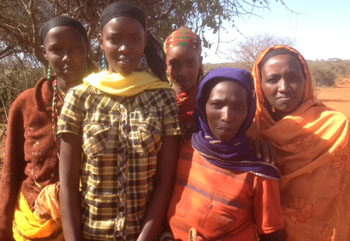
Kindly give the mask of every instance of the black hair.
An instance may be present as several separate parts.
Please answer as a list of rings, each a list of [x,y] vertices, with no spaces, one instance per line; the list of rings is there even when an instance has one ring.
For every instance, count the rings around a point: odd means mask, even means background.
[[[71,27],[77,30],[83,38],[87,48],[88,48],[88,40],[87,33],[85,29],[81,23],[77,20],[73,18],[66,16],[58,16],[51,19],[44,23],[40,30],[40,34],[41,42],[43,45],[46,36],[50,29],[55,28],[53,27],[66,26]]]
[[[301,67],[303,74],[304,78],[306,76],[303,65],[297,53],[293,52],[288,49],[284,48],[279,48],[277,49],[273,49],[268,52],[264,57],[259,65],[260,75],[261,75],[262,68],[265,63],[271,58],[278,55],[289,55],[293,57],[297,60]]]
[[[138,21],[145,30],[145,34],[147,34],[148,38],[147,45],[145,46],[144,53],[149,67],[156,76],[161,80],[167,82],[166,69],[165,54],[161,44],[157,41],[155,37],[147,30],[146,18],[142,10],[134,5],[130,3],[122,1],[118,1],[110,4],[105,8],[101,14],[100,19],[100,29],[102,30],[105,24],[114,18],[123,16],[132,18]]]

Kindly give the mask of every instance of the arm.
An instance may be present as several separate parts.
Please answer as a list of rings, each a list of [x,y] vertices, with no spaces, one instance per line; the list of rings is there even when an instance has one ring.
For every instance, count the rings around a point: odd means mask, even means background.
[[[74,241],[81,240],[81,209],[80,200],[79,185],[81,165],[81,156],[82,152],[81,147],[81,140],[79,136],[72,134],[62,133],[61,143],[59,167],[60,191],[60,199],[62,222],[63,230],[66,241]]]
[[[253,204],[255,220],[257,226],[257,230],[260,235],[262,241],[285,241],[284,224],[282,209],[280,203],[280,199],[279,182],[275,180],[256,176],[254,183],[255,187]]]
[[[137,240],[139,241],[148,240],[154,240],[157,235],[160,228],[164,220],[172,193],[176,172],[178,156],[179,140],[179,136],[164,136],[162,139],[162,147],[158,155],[158,162],[156,178],[156,182],[151,199],[149,200],[148,205],[144,219],[144,225],[140,234]]]
[[[14,211],[21,184],[23,180],[25,164],[24,155],[24,124],[22,112],[21,110],[15,102],[11,108],[9,115],[6,143],[5,156],[2,172],[0,188],[1,192],[0,199],[0,241],[8,241],[13,240],[12,225],[14,215]]]

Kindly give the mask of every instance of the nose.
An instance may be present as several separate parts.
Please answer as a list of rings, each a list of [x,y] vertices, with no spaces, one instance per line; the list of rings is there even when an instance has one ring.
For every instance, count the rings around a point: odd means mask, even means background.
[[[70,51],[66,50],[65,50],[62,60],[68,62],[72,61],[71,60],[71,58]]]
[[[279,89],[279,91],[282,92],[287,92],[290,88],[289,82],[287,81],[283,78],[280,80]]]
[[[130,50],[130,46],[127,42],[123,42],[119,47],[119,51],[121,52],[125,52],[129,50]]]
[[[233,110],[232,110],[228,107],[224,107],[222,111],[221,116],[222,121],[227,122],[227,123],[232,121],[233,119]]]

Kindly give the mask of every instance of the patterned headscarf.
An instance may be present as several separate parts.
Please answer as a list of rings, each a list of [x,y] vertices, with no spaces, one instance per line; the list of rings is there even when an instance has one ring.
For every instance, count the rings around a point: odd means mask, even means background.
[[[201,82],[199,88],[196,100],[195,117],[196,124],[199,130],[192,135],[192,146],[195,149],[211,163],[222,168],[230,170],[234,170],[247,172],[251,172],[255,174],[275,179],[279,179],[279,173],[277,169],[269,163],[265,162],[261,159],[256,159],[256,152],[249,147],[246,133],[254,118],[256,107],[256,99],[253,78],[251,74],[247,71],[242,69],[228,68],[217,68],[208,73]],[[205,108],[209,94],[214,86],[214,83],[220,82],[222,80],[227,80],[236,82],[242,85],[247,90],[248,96],[248,112],[245,120],[236,135],[230,141],[222,142],[215,137],[210,129],[206,116]]]
[[[188,28],[183,26],[171,33],[166,39],[164,43],[164,52],[167,53],[171,48],[179,46],[188,46],[192,48],[197,50],[200,55],[201,53],[201,41],[198,35],[196,34]]]

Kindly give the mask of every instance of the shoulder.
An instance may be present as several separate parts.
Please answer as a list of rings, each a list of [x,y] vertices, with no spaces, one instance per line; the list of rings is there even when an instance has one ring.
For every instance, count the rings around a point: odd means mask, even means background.
[[[65,98],[65,99],[69,99],[74,98],[80,100],[80,101],[84,100],[89,96],[94,93],[94,89],[97,89],[92,86],[88,84],[83,83],[83,84],[78,85],[70,89],[67,94]]]
[[[320,114],[320,120],[325,122],[325,124],[332,125],[336,125],[338,126],[346,124],[348,125],[350,120],[346,115],[340,112],[334,110],[330,108],[326,107],[327,108],[323,108]]]
[[[164,107],[175,105],[177,106],[176,97],[175,92],[171,89],[166,89],[160,88],[162,89],[156,89],[146,90],[142,92],[138,95],[143,101],[144,102],[146,101],[155,106],[166,106]]]
[[[19,94],[19,95],[12,104],[11,107],[11,109],[15,109],[19,108],[22,109],[26,106],[32,102],[34,102],[35,96],[35,89],[33,88],[29,88],[31,89],[28,89]]]

